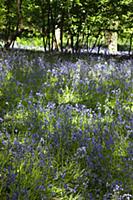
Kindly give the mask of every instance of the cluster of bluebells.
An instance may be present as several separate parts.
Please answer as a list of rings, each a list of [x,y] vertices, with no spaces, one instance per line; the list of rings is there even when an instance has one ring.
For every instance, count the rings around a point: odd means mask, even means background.
[[[105,199],[131,199],[133,191],[133,175],[132,171],[133,159],[133,153],[132,149],[133,145],[133,119],[132,114],[133,110],[132,99],[132,72],[133,60],[120,61],[113,59],[105,59],[98,57],[90,57],[87,59],[78,59],[75,61],[58,61],[53,63],[48,61],[43,55],[29,54],[22,52],[7,53],[3,53],[0,63],[0,114],[0,192],[0,198],[17,200],[18,199],[36,200],[51,199],[55,197],[61,199]]]

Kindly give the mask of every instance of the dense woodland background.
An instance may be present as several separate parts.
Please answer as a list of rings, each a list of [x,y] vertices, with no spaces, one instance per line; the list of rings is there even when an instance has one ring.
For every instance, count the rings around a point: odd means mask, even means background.
[[[90,52],[97,46],[97,52],[99,52],[101,47],[104,48],[108,47],[110,53],[116,53],[117,50],[126,50],[130,55],[132,50],[133,22],[133,7],[132,0],[118,0],[120,1],[112,0],[42,0],[0,0],[0,33],[1,45],[8,49],[10,47],[14,44],[14,41],[19,40],[19,42],[23,40],[29,40],[32,44],[37,38],[41,41],[39,45],[42,45],[45,51],[51,51],[55,50],[60,51],[64,51],[79,52],[83,49]]]

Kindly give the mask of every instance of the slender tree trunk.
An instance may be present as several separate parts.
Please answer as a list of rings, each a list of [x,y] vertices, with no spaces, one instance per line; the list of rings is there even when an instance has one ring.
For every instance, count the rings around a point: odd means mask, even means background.
[[[48,20],[47,29],[47,35],[48,47],[49,52],[50,50],[51,45],[50,42],[50,28],[51,30],[50,21],[50,0],[48,2],[48,17],[47,22]]]
[[[100,35],[100,37],[98,39],[97,44],[98,48],[97,52],[98,56],[100,52],[100,49],[102,45],[100,40],[102,39],[102,35]]]
[[[83,29],[82,39],[81,42],[83,50],[84,48],[85,50],[85,45],[84,41],[85,37],[85,33]]]
[[[128,54],[130,55],[132,48],[132,38],[133,34],[131,34],[130,39],[130,44]]]
[[[43,43],[44,52],[45,51],[46,53],[46,41],[45,36],[46,38],[45,33],[45,24],[43,19],[42,33]]]
[[[96,34],[96,39],[94,44],[91,49],[89,53],[91,54],[93,50],[96,46],[98,42],[101,30],[100,29],[97,35]]]
[[[61,43],[60,39],[61,35],[61,31],[60,28],[56,28],[55,31],[55,35],[56,49],[59,51],[61,51],[60,44]]]
[[[17,16],[18,20],[17,21],[17,25],[16,29],[17,31],[22,29],[23,27],[23,23],[22,10],[22,0],[18,0],[16,1],[17,3]]]
[[[52,32],[52,36],[51,47],[51,51],[55,50],[54,49],[54,45],[55,35],[55,21],[53,15],[53,10],[51,8],[51,20]]]
[[[52,29],[52,36],[51,47],[51,51],[55,50],[54,49],[54,42],[55,38],[54,40],[55,36],[55,32],[53,27]]]
[[[86,40],[87,48],[87,52],[89,52],[89,36],[91,35],[87,34]]]
[[[72,50],[73,43],[73,39],[71,33],[69,32],[67,36],[67,41],[66,48],[66,52],[71,53],[72,53],[73,49]]]
[[[45,0],[42,0],[41,3],[41,13],[42,27],[42,33],[43,45],[44,51],[45,53],[47,49],[46,36],[46,30],[45,17],[45,8],[44,10],[45,6]]]
[[[63,51],[63,35],[64,21],[64,13],[62,9],[61,19],[61,23],[60,34],[60,47],[62,53]]]
[[[46,51],[46,47],[45,36],[43,34],[43,46],[45,53]]]
[[[79,34],[77,34],[76,41],[76,46],[75,44],[76,48],[76,54],[78,52],[79,48]]]
[[[71,52],[74,53],[74,37],[71,33]]]
[[[5,39],[5,43],[8,42],[8,39],[11,33],[11,24],[10,13],[11,1],[9,0],[6,4],[5,2],[6,10],[6,26]]]
[[[22,0],[16,0],[17,15],[17,17],[16,30],[12,33],[10,33],[7,41],[4,46],[6,49],[10,48],[10,46],[13,45],[11,44],[15,42],[17,37],[18,37],[22,34],[24,30],[23,28],[23,24],[22,9]]]

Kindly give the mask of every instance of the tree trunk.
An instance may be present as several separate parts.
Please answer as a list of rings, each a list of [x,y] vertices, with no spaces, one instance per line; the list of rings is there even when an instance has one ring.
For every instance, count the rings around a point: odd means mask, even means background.
[[[50,28],[51,30],[50,17],[51,8],[50,5],[50,0],[48,2],[48,14],[47,18],[48,16],[47,22],[48,20],[47,29],[47,37],[48,47],[49,52],[51,47],[50,40]]]
[[[5,44],[4,47],[5,49],[9,49],[13,42],[14,43],[16,40],[16,38],[21,36],[21,35],[25,30],[26,29],[22,29],[17,31],[16,31],[11,35],[10,35],[8,40]]]
[[[130,39],[130,44],[128,54],[130,55],[132,48],[132,38],[133,34],[131,34]]]
[[[64,20],[64,12],[62,11],[61,19],[61,23],[60,36],[60,47],[62,53],[63,51],[63,34]]]
[[[14,41],[15,43],[17,37],[21,36],[21,35],[24,31],[23,24],[22,9],[22,0],[17,0],[16,3],[17,13],[17,17],[16,30],[12,33],[9,34],[8,37],[7,41],[4,46],[4,48],[9,49],[12,44],[14,44]]]
[[[115,32],[109,31],[111,32],[106,32],[106,39],[108,47],[109,54],[117,54],[117,39],[118,37],[117,32]]]
[[[107,30],[105,34],[107,46],[108,46],[108,50],[109,54],[117,54],[117,45],[118,35],[117,31],[118,25],[118,21],[113,22],[115,21],[113,21],[110,26],[108,30]]]
[[[73,39],[71,33],[68,33],[67,38],[66,51],[66,52],[71,53],[74,51],[74,47],[72,50],[73,43]]]
[[[60,46],[61,42],[60,38],[61,36],[61,32],[60,28],[56,28],[55,31],[55,35],[56,49],[59,51],[61,51],[61,47]]]

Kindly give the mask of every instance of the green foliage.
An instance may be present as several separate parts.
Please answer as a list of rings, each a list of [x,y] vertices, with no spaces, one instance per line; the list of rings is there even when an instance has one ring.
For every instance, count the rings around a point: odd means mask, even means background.
[[[21,43],[25,45],[30,43],[26,41],[24,37],[30,37],[32,38],[30,42],[35,46],[43,46],[45,50],[49,50],[50,51],[56,49],[55,41],[55,31],[58,27],[61,31],[60,38],[57,42],[58,49],[63,50],[64,47],[71,48],[76,51],[87,46],[91,37],[95,38],[94,45],[96,40],[98,40],[99,45],[106,45],[104,34],[107,30],[112,29],[117,31],[120,39],[123,37],[123,30],[125,34],[124,36],[129,42],[129,38],[132,37],[132,1],[124,0],[117,1],[103,0],[98,1],[78,0],[71,1],[59,0],[46,1],[42,0],[37,1],[37,0],[28,1],[24,0],[25,1],[20,0],[20,5],[18,1],[12,1],[6,2],[3,0],[1,0],[0,5],[0,22],[1,38],[5,40],[5,43],[12,38],[16,30],[23,29],[24,27],[25,31],[18,37],[22,38]],[[118,23],[118,28],[112,28],[114,21]],[[127,49],[132,48],[132,41],[130,47]],[[40,36],[42,38],[40,41]]]

